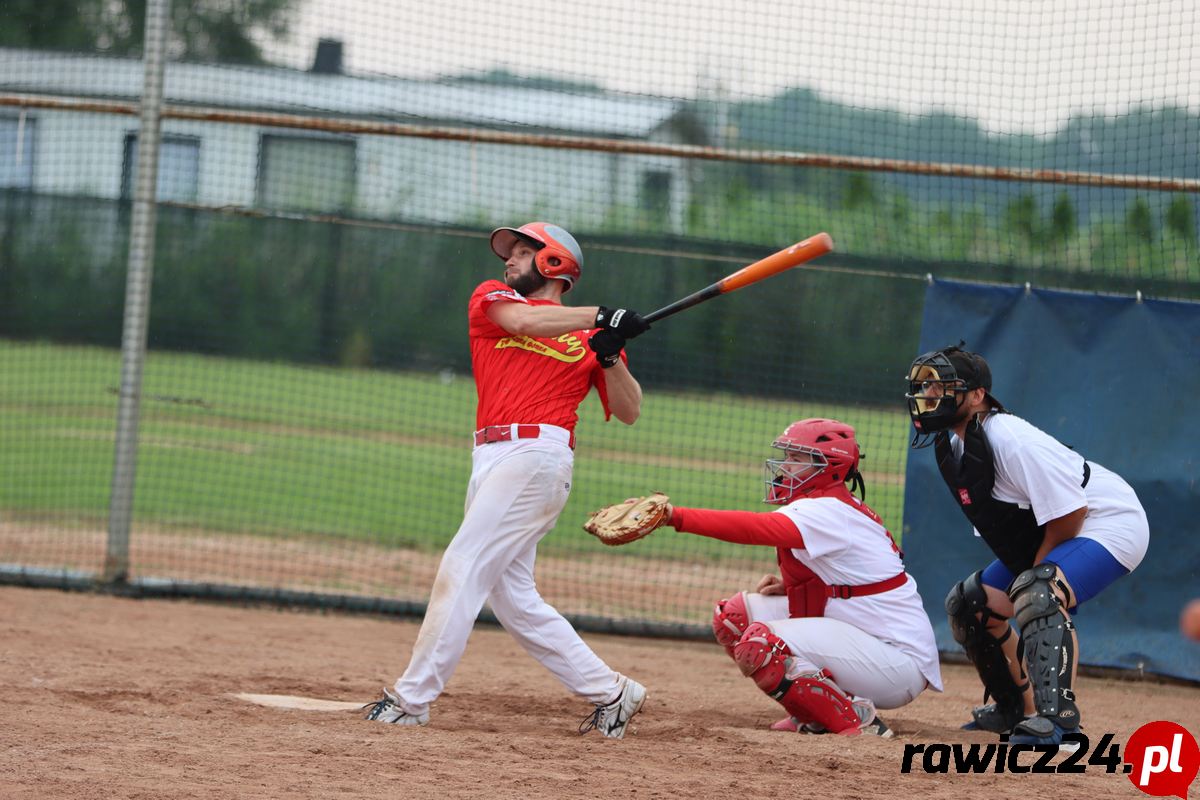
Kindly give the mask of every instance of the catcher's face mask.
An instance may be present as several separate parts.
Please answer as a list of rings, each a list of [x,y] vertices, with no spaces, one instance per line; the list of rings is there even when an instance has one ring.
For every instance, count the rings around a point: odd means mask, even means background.
[[[766,459],[765,464],[765,482],[767,486],[763,502],[768,504],[783,505],[789,503],[800,491],[802,487],[811,483],[827,469],[829,463],[824,453],[814,447],[776,442],[771,446],[784,452],[785,459]]]

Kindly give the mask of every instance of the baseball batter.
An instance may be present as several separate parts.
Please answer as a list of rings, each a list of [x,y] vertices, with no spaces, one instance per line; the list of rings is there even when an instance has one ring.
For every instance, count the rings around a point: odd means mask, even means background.
[[[576,240],[563,228],[539,221],[516,228],[498,228],[491,236],[491,249],[505,262],[504,281],[489,280],[477,286],[468,303],[469,338],[478,399],[472,470],[462,524],[442,557],[425,616],[406,672],[369,709],[367,719],[402,725],[427,725],[431,703],[439,696],[463,654],[476,617],[486,600],[505,629],[570,691],[596,705],[580,727],[581,734],[597,727],[605,737],[622,738],[632,716],[640,710],[647,694],[643,685],[612,670],[587,646],[570,624],[540,596],[533,579],[537,543],[555,524],[571,490],[574,438],[578,405],[595,385],[606,414],[631,425],[640,414],[641,388],[626,366],[624,342],[649,328],[637,312],[601,307],[565,307],[560,298],[580,277],[584,258]]]
[[[945,603],[952,632],[978,671],[986,693],[997,702],[976,708],[966,728],[1008,733],[1012,744],[1061,744],[1064,734],[1079,729],[1080,718],[1073,687],[1079,652],[1074,623],[1068,613],[1138,566],[1147,551],[1149,532],[1146,515],[1132,488],[1120,477],[1007,411],[992,395],[991,369],[983,357],[955,346],[920,355],[909,369],[908,405],[915,431],[913,447],[934,446],[940,471],[956,503],[997,558],[953,587]],[[1014,615],[1025,657],[1024,670],[1010,620]]]
[[[942,691],[936,640],[913,578],[906,573],[900,552],[879,516],[849,490],[847,481],[866,494],[859,468],[860,452],[853,427],[832,419],[805,419],[789,425],[771,445],[784,455],[766,461],[766,503],[781,506],[777,511],[764,513],[671,507],[668,524],[676,530],[742,544],[775,546],[781,574],[764,576],[754,592],[740,592],[718,603],[713,616],[714,634],[747,677],[785,708],[789,717],[774,724],[772,729],[814,733],[893,735],[875,710],[906,706],[928,687]]]

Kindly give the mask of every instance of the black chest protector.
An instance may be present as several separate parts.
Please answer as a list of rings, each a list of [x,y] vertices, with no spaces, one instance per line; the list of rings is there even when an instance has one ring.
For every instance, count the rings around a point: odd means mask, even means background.
[[[1036,554],[1044,539],[1045,525],[1038,525],[1032,509],[995,499],[992,494],[995,477],[994,454],[977,418],[971,421],[965,430],[963,456],[961,460],[955,458],[948,433],[944,431],[937,433],[934,442],[939,471],[960,508],[999,560],[1015,575],[1031,568]]]

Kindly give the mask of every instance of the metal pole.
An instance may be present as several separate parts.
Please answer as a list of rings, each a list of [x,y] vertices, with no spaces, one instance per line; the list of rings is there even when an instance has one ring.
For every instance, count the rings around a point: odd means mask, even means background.
[[[141,99],[136,168],[122,341],[122,362],[107,547],[103,578],[108,583],[127,582],[130,567],[129,545],[136,466],[138,425],[142,372],[145,355],[152,272],[155,247],[156,195],[169,0],[150,0],[147,5],[144,50],[144,81]]]

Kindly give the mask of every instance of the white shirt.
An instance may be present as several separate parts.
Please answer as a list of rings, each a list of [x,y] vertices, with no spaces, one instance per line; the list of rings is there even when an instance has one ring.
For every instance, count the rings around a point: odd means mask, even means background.
[[[885,528],[837,498],[800,498],[776,511],[789,517],[800,532],[806,547],[791,550],[792,554],[827,584],[853,585],[877,582],[891,578],[903,571],[903,564]],[[893,590],[861,597],[828,599],[824,616],[851,624],[878,639],[894,646],[914,659],[932,688],[942,691],[936,640],[914,579],[910,574],[905,584]]]
[[[1097,541],[1131,572],[1142,561],[1148,545],[1149,530],[1144,511],[1132,488],[1119,476],[1093,461],[1088,462],[1091,472],[1087,487],[1082,487],[1084,457],[1028,422],[1011,414],[993,413],[983,418],[982,428],[994,455],[995,479],[992,495],[995,499],[1032,510],[1039,526],[1086,506],[1088,510],[1079,536]],[[956,457],[962,457],[963,441],[951,432],[951,443]]]

